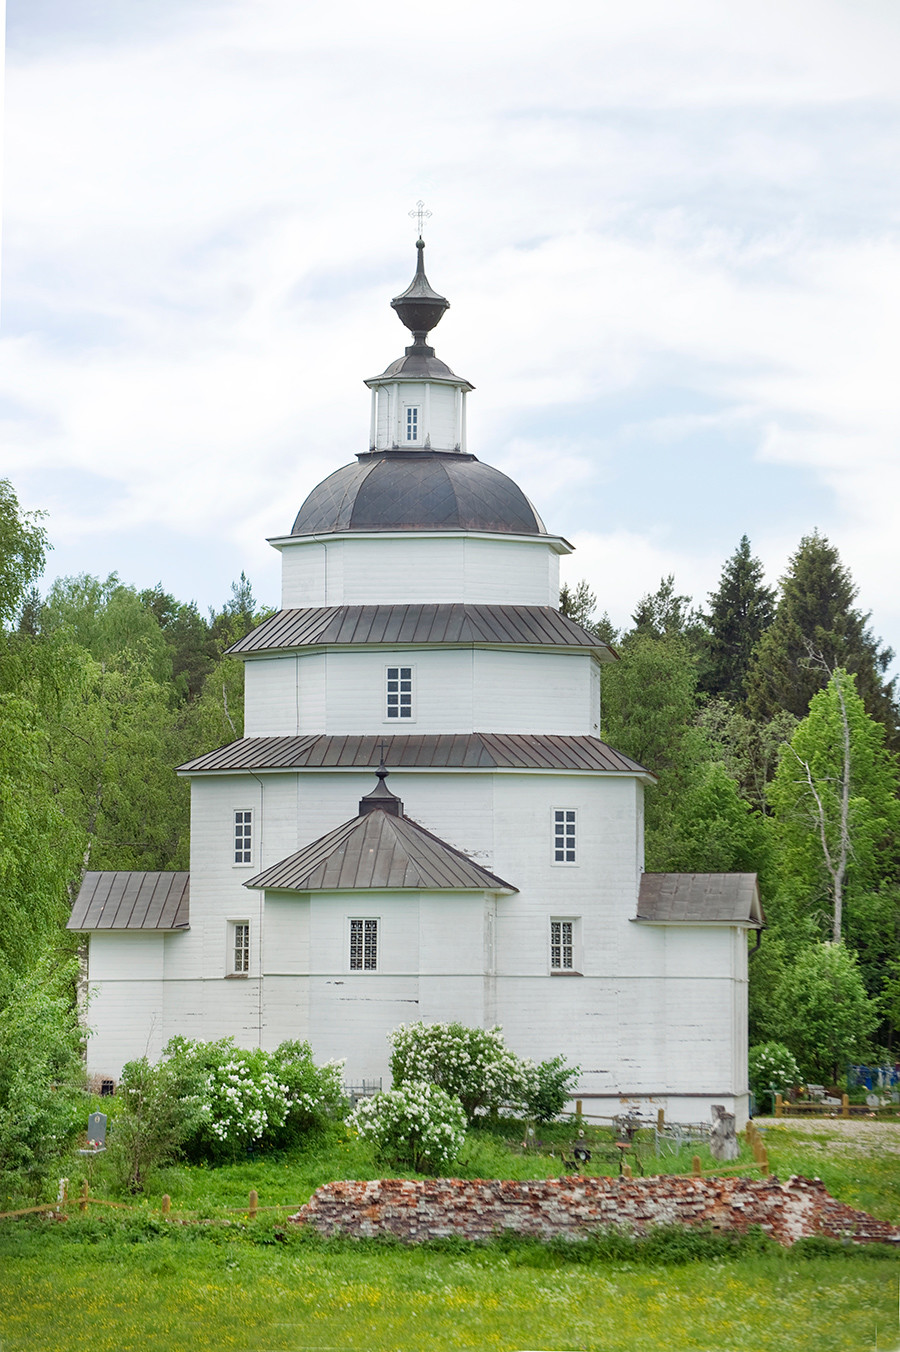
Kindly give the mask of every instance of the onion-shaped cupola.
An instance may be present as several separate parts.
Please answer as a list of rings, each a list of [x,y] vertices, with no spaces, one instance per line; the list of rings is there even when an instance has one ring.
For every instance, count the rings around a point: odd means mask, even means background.
[[[416,272],[413,281],[405,291],[392,299],[391,305],[404,325],[412,332],[415,347],[425,347],[429,332],[435,328],[450,305],[449,301],[431,288],[424,270],[424,241],[420,235],[416,245],[418,255]]]

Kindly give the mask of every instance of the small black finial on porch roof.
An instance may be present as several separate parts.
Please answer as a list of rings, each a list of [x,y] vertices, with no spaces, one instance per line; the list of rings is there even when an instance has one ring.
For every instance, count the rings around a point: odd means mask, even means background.
[[[382,743],[382,756],[376,771],[377,784],[375,788],[361,799],[359,803],[359,816],[367,815],[376,809],[398,817],[403,816],[403,802],[386,786],[386,780],[389,772],[385,767]]]

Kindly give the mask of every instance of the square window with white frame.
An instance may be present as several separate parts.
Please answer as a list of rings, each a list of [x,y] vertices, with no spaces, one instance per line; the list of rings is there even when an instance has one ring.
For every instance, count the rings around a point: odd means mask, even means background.
[[[250,926],[249,921],[236,921],[229,924],[229,964],[230,972],[234,975],[248,975],[250,970]]]
[[[349,971],[376,971],[378,967],[378,952],[379,922],[377,918],[351,918],[349,924]]]
[[[252,811],[248,809],[234,810],[234,850],[233,861],[235,865],[249,865],[252,861]]]
[[[386,720],[413,720],[413,666],[387,666],[386,671]]]
[[[576,836],[577,814],[575,809],[562,808],[553,810],[553,862],[557,864],[573,864],[577,863],[576,854]]]
[[[579,950],[580,932],[580,923],[578,917],[550,918],[550,973],[569,973],[575,975],[579,974],[581,959]]]

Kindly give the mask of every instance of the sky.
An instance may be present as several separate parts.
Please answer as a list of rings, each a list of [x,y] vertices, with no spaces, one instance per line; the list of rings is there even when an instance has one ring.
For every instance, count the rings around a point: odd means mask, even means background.
[[[477,387],[469,399],[469,450],[517,479],[549,526],[577,546],[564,575],[587,580],[617,626],[667,574],[701,606],[745,532],[774,584],[803,536],[818,528],[840,549],[877,635],[900,650],[898,391],[900,287],[900,8],[891,0],[679,0],[460,1],[449,7],[417,3],[298,5],[295,0],[7,0],[0,373],[0,467],[27,510],[42,510],[53,548],[45,578],[88,572],[218,608],[243,569],[260,603],[279,603],[279,557],[265,539],[287,533],[301,502],[318,481],[368,447],[368,378],[401,354],[408,337],[388,304],[413,276],[416,201],[425,200],[428,278],[452,303],[432,339],[439,356]]]

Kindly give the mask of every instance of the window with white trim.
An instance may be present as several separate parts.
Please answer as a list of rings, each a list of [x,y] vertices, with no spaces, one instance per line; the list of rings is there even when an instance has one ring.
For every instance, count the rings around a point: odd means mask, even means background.
[[[550,921],[550,962],[551,970],[566,971],[574,970],[574,920],[558,920]]]
[[[252,810],[234,810],[234,865],[246,865],[252,863]]]
[[[249,974],[250,966],[250,925],[248,921],[238,921],[231,924],[231,971],[237,975],[244,975]]]
[[[351,971],[377,971],[378,949],[378,920],[373,918],[354,918],[350,920],[349,941],[349,966]]]
[[[553,820],[554,829],[553,852],[554,863],[561,864],[576,864],[576,809],[554,809]]]
[[[415,442],[419,440],[419,408],[416,406],[408,406],[406,409],[406,442]]]
[[[390,720],[413,719],[413,668],[409,666],[387,666],[386,671],[386,718]]]

